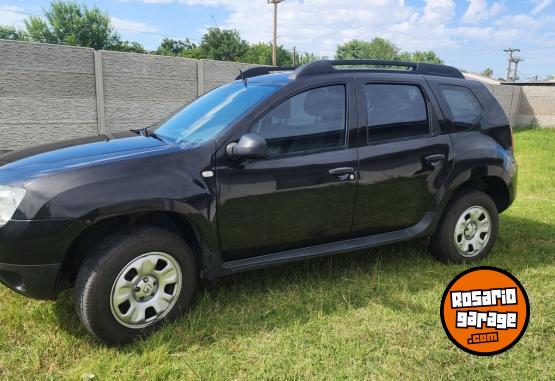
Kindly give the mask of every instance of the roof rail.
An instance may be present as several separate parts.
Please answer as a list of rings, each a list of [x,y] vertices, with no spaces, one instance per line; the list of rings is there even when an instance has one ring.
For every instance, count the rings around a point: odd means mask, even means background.
[[[259,67],[255,67],[248,69],[237,76],[234,80],[239,80],[245,78],[245,79],[260,76],[269,74],[275,72],[290,71],[294,71],[297,67],[273,66],[261,66]]]
[[[409,74],[429,75],[458,78],[465,78],[458,69],[450,66],[425,63],[418,63],[402,61],[374,60],[319,60],[302,66],[295,70],[292,76],[294,79],[313,75],[328,74],[342,72],[389,72]],[[405,67],[407,70],[392,69],[391,67]],[[347,68],[341,69],[335,68],[338,66],[347,66]],[[364,66],[361,68],[352,68],[355,66]],[[367,66],[377,66],[377,68],[370,68]]]

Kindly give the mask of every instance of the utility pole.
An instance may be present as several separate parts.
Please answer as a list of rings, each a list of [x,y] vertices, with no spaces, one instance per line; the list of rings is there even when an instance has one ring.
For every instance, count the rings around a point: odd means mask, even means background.
[[[294,45],[293,50],[292,66],[295,67],[296,67],[296,48]]]
[[[516,56],[513,55],[514,52],[520,52],[520,49],[518,49],[508,48],[503,51],[509,54],[508,60],[507,77],[507,82],[513,82],[518,79],[518,63],[524,60],[520,57]],[[514,62],[514,72],[512,66]]]
[[[274,6],[274,14],[273,35],[273,47],[272,58],[273,66],[277,66],[277,8],[278,4],[284,1],[285,0],[267,0],[268,5],[269,4],[273,4]]]

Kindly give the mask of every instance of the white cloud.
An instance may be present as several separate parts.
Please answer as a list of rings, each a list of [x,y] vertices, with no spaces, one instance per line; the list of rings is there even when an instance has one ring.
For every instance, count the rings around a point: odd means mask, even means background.
[[[117,29],[122,30],[135,32],[139,32],[154,33],[159,31],[159,27],[142,22],[135,21],[117,18],[115,17],[111,17],[111,22],[113,26]]]
[[[496,16],[503,12],[504,12],[505,8],[503,4],[499,2],[496,2],[492,5],[490,7],[487,0],[469,0],[469,5],[466,11],[462,17],[462,22],[466,23],[477,24],[485,20]]]
[[[278,27],[279,43],[290,48],[295,45],[299,50],[313,52],[322,56],[334,57],[337,45],[355,38],[365,40],[378,36],[387,38],[392,40],[403,49],[429,49],[454,45],[446,32],[446,25],[453,18],[455,7],[455,0],[425,0],[424,8],[406,5],[404,0],[288,0],[278,5]],[[253,42],[269,42],[272,38],[273,7],[262,0],[245,2],[240,0],[177,0],[182,4],[226,7],[231,13],[223,27],[237,29],[246,40]]]
[[[455,0],[425,0],[425,6],[424,10],[423,21],[431,23],[435,23],[442,24],[447,22],[452,19],[455,9]]]
[[[532,13],[534,15],[541,13],[541,12],[552,4],[552,0],[536,0],[535,2],[537,3],[535,7],[533,8]]]
[[[553,35],[545,33],[553,30],[555,17],[544,10],[555,1],[551,0],[526,0],[534,3],[535,8],[526,14],[507,14],[513,3],[505,0],[459,0],[459,5],[467,6],[461,19],[455,19],[456,0],[424,0],[419,2],[399,0],[287,0],[278,6],[278,29],[279,43],[290,49],[295,45],[299,51],[313,52],[321,56],[333,57],[337,45],[353,39],[367,40],[378,36],[388,38],[404,50],[436,50],[440,56],[461,54],[468,49],[479,49],[485,56],[513,45],[522,47],[522,41],[531,41],[531,45],[550,47],[555,44]],[[166,3],[170,2],[188,5],[207,6],[225,8],[229,15],[220,27],[237,29],[248,42],[269,42],[272,38],[273,7],[262,0],[124,0],[131,1]]]
[[[0,25],[7,25],[14,26],[19,28],[23,28],[25,26],[24,21],[27,17],[25,14],[21,13],[23,10],[16,6],[6,6],[0,5]]]

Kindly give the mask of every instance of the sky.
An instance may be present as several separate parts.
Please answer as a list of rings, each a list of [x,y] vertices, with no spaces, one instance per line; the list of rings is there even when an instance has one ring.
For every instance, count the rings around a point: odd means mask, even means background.
[[[392,41],[403,50],[433,50],[449,65],[478,73],[487,68],[494,69],[494,77],[506,77],[507,55],[503,50],[509,48],[519,48],[524,61],[519,64],[519,75],[523,81],[538,74],[540,78],[555,74],[555,0],[319,0],[286,0],[278,6],[278,43],[289,49],[295,47],[300,51],[312,52],[320,56],[333,58],[337,45],[353,39],[369,40],[375,37],[383,37]],[[270,42],[272,38],[273,7],[262,0],[77,0],[89,6],[97,6],[111,16],[113,24],[125,40],[141,42],[147,49],[155,50],[164,36],[198,42],[208,27],[216,27],[237,29],[243,38],[250,42]],[[50,0],[0,0],[0,23],[22,27],[26,15],[40,15]]]

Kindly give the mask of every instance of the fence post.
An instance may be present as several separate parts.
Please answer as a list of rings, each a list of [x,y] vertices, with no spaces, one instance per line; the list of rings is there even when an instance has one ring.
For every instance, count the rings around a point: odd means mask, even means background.
[[[204,69],[203,60],[198,60],[197,63],[197,97],[201,96],[204,92]]]
[[[106,126],[104,102],[103,70],[102,55],[102,51],[94,50],[94,66],[95,72],[96,94],[97,113],[98,135],[106,133]]]
[[[517,128],[520,124],[520,107],[521,101],[523,94],[523,88],[519,86],[514,86],[513,94],[513,98],[515,97],[514,93],[516,89],[516,95],[517,99],[515,109],[515,120],[514,124]]]

